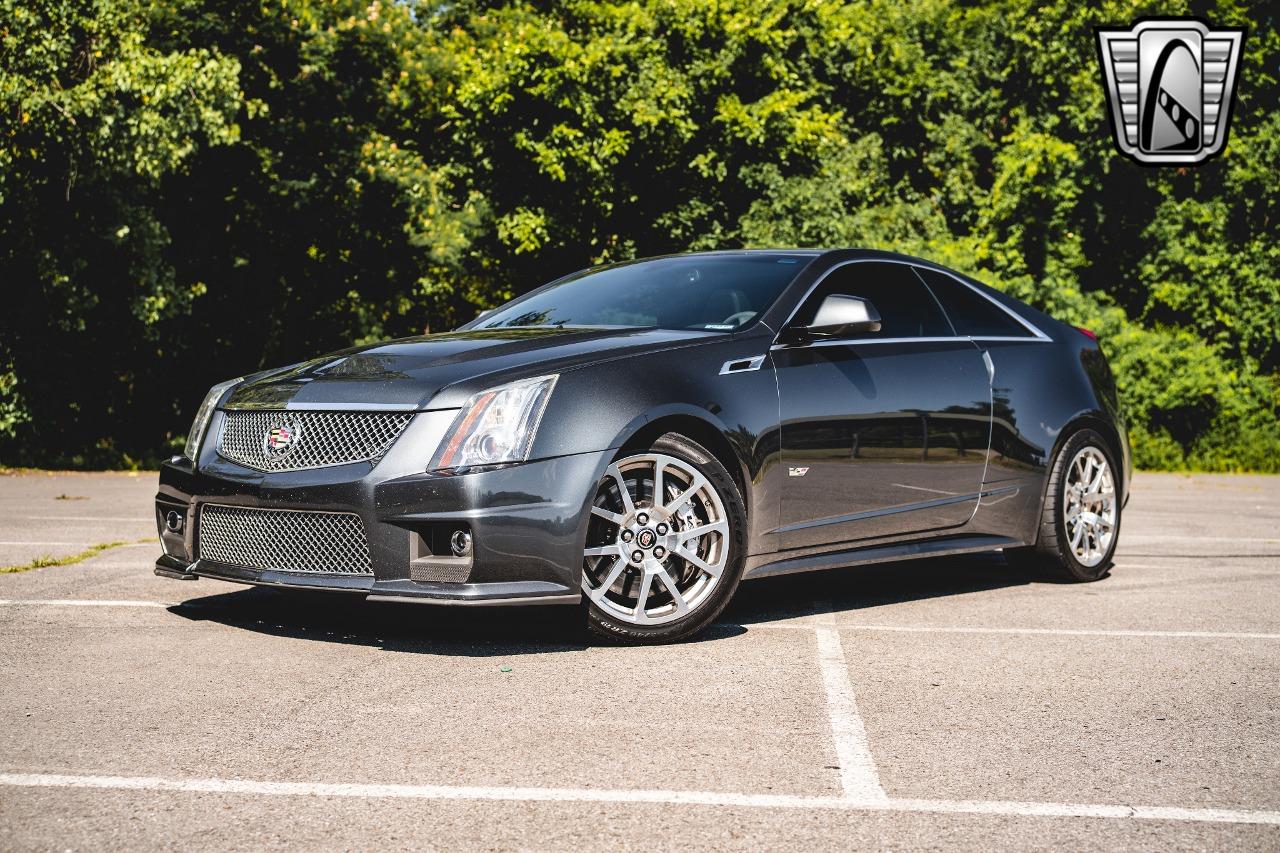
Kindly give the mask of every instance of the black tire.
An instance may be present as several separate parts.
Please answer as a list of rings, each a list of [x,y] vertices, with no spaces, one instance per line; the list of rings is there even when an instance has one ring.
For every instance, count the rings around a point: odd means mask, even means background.
[[[615,617],[584,595],[583,602],[588,630],[592,635],[615,643],[629,645],[652,645],[678,642],[692,637],[714,622],[732,597],[741,579],[746,551],[745,543],[747,516],[742,496],[732,476],[710,452],[693,440],[676,433],[666,433],[646,449],[623,451],[618,458],[622,459],[637,452],[659,453],[674,457],[697,470],[716,491],[724,508],[729,534],[723,538],[728,550],[727,559],[718,580],[706,599],[684,616],[673,621],[657,625],[636,625]]]
[[[1104,577],[1110,570],[1114,553],[1119,540],[1122,507],[1117,494],[1113,534],[1109,546],[1100,562],[1093,566],[1083,564],[1071,549],[1064,512],[1064,492],[1068,484],[1067,467],[1081,450],[1091,447],[1102,453],[1117,483],[1120,474],[1113,451],[1103,436],[1094,430],[1085,428],[1072,434],[1062,446],[1054,462],[1047,485],[1035,545],[1004,550],[1007,562],[1014,567],[1031,573],[1048,575],[1071,582],[1092,582]]]

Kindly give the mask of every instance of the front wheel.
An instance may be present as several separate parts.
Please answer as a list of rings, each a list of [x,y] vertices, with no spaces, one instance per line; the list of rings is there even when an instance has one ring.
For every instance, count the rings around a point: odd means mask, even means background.
[[[1102,436],[1091,429],[1084,429],[1070,436],[1059,453],[1049,477],[1037,541],[1034,546],[1006,550],[1006,559],[1014,565],[1035,570],[1048,570],[1068,580],[1080,582],[1097,580],[1108,572],[1118,541],[1121,511],[1113,456]]]
[[[584,553],[582,587],[588,612],[588,627],[594,634],[629,644],[664,643],[682,640],[705,628],[719,615],[736,589],[742,570],[746,514],[739,491],[728,471],[709,451],[687,438],[670,432],[656,441],[648,450],[624,455],[609,466],[593,500]]]

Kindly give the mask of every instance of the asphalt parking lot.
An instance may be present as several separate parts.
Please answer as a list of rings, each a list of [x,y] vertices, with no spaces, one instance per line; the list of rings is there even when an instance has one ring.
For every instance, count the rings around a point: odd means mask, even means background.
[[[294,595],[209,581],[177,582],[153,577],[152,475],[29,475],[0,476],[0,567],[76,554],[97,543],[126,542],[81,562],[0,575],[0,849],[486,848],[853,848],[1280,849],[1280,477],[1138,475],[1112,575],[1093,585],[1065,585],[1019,575],[995,556],[937,559],[748,583],[718,625],[697,643],[638,650],[591,645],[562,608],[468,610],[365,603],[335,595]]]

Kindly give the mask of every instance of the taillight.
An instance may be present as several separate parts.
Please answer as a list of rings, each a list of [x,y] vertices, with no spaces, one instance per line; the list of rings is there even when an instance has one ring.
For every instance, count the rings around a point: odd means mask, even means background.
[[[1080,327],[1075,327],[1078,331],[1092,340],[1097,341],[1098,337],[1096,333],[1088,328]]]

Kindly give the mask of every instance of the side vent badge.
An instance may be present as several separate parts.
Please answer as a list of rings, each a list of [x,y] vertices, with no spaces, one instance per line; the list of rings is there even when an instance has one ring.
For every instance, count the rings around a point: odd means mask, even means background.
[[[759,370],[763,364],[766,356],[764,354],[750,358],[737,359],[725,362],[718,374],[722,375]]]

